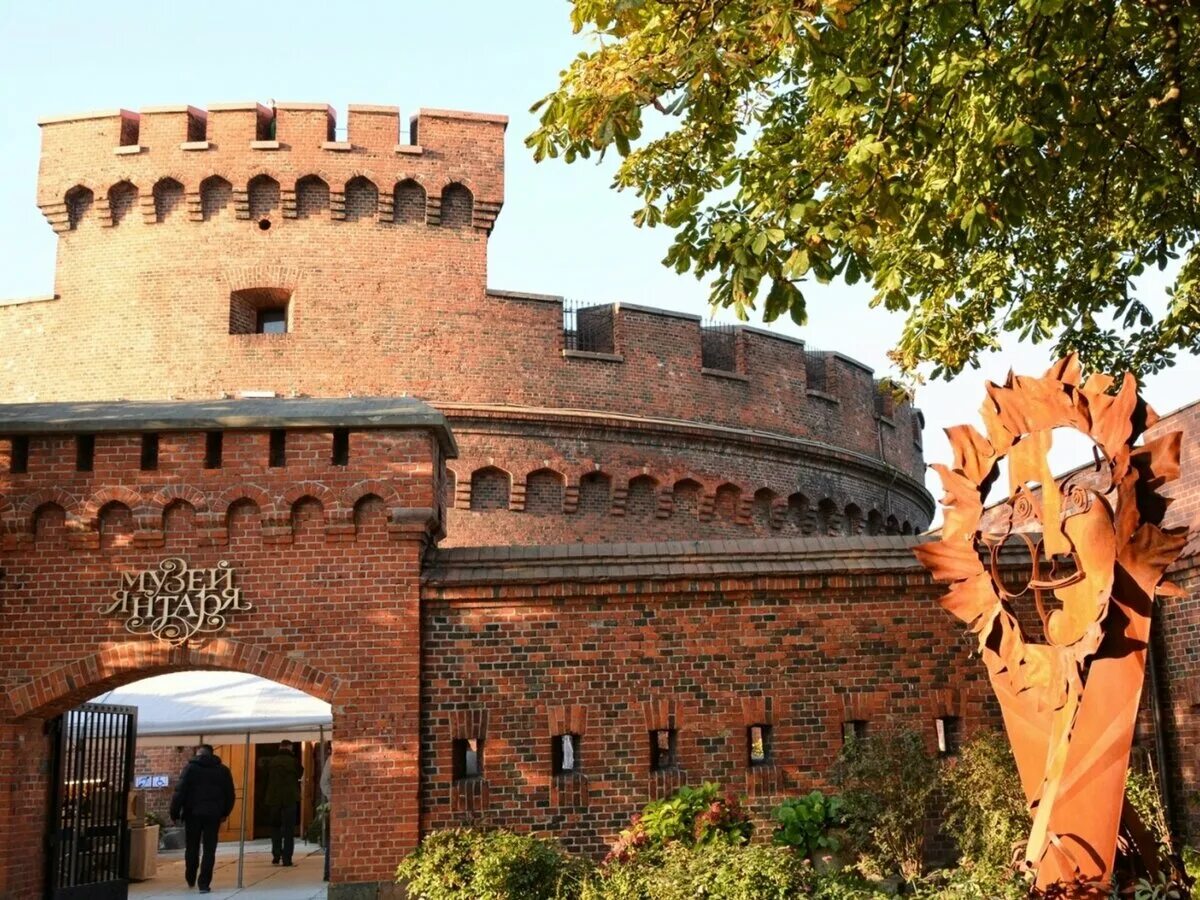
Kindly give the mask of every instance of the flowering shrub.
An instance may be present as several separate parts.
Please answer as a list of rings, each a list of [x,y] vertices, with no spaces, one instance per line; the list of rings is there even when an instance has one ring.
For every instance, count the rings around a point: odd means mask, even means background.
[[[671,843],[680,843],[686,846],[719,844],[724,845],[739,845],[749,841],[753,828],[748,816],[735,796],[723,792],[718,784],[705,783],[698,788],[682,787],[669,797],[652,802],[646,806],[641,814],[633,817],[629,828],[622,831],[606,858],[605,863],[626,864],[647,853],[656,853]]]

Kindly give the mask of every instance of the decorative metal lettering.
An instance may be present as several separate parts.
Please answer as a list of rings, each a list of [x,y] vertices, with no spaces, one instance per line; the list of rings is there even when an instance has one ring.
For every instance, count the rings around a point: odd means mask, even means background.
[[[148,634],[173,646],[179,646],[199,634],[219,632],[227,626],[226,613],[250,611],[253,607],[241,597],[241,588],[234,585],[234,573],[228,561],[222,560],[210,569],[190,569],[184,558],[172,557],[161,561],[157,569],[122,574],[119,589],[113,592],[111,603],[99,607],[102,615],[124,616],[126,630],[134,634]]]

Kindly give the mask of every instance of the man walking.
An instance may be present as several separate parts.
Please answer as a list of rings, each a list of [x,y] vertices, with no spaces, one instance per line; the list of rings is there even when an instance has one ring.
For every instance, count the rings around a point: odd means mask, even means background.
[[[267,760],[267,784],[265,798],[267,813],[272,830],[272,865],[293,866],[294,837],[300,793],[299,781],[303,770],[295,756],[290,741],[284,739],[280,744],[280,751]]]
[[[185,827],[185,878],[189,887],[198,885],[200,893],[210,893],[220,823],[232,813],[235,800],[234,783],[230,771],[213,751],[212,745],[204,744],[198,748],[195,756],[185,767],[176,785],[170,808],[170,816],[173,821],[183,820]]]

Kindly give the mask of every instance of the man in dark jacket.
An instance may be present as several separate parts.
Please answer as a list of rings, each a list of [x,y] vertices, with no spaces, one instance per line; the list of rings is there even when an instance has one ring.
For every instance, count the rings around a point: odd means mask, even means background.
[[[282,740],[280,750],[266,761],[267,778],[265,797],[265,804],[272,831],[272,865],[293,866],[294,836],[297,820],[300,791],[300,780],[303,770],[295,755],[290,741]]]
[[[232,813],[235,801],[234,783],[230,771],[215,754],[211,745],[204,744],[199,747],[195,756],[185,767],[176,785],[170,808],[170,816],[173,821],[183,820],[185,825],[185,878],[189,887],[198,885],[200,893],[210,893],[220,823]]]

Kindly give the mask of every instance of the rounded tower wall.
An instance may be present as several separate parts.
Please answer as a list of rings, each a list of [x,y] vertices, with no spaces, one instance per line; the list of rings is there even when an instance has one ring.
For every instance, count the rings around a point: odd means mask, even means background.
[[[0,304],[0,338],[16,349],[0,374],[0,391],[11,401],[214,398],[266,393],[281,396],[416,396],[444,410],[461,442],[449,539],[456,544],[786,534],[787,516],[772,515],[792,497],[825,504],[847,519],[843,533],[927,525],[934,506],[921,484],[920,413],[874,380],[870,369],[841,354],[813,352],[798,340],[744,326],[707,328],[698,317],[626,304],[565,310],[559,297],[487,290],[487,236],[503,201],[503,117],[423,110],[412,119],[411,142],[400,143],[398,109],[350,106],[347,139],[339,140],[331,108],[320,104],[223,104],[45,119],[38,202],[60,238],[54,297],[38,302]],[[563,509],[529,515],[519,499],[528,476],[546,468],[563,478]],[[608,508],[585,524],[572,506],[571,489],[586,472],[602,471],[612,480]],[[510,494],[504,508],[471,509],[471,472],[490,467],[509,472]],[[618,493],[640,474],[655,479],[659,505],[648,520],[625,515]],[[262,310],[283,311],[287,333],[256,333]],[[677,482],[701,498],[677,503]],[[759,495],[759,526],[750,507]]]

